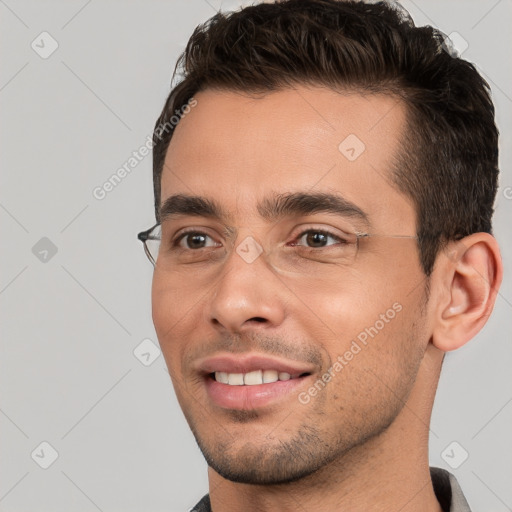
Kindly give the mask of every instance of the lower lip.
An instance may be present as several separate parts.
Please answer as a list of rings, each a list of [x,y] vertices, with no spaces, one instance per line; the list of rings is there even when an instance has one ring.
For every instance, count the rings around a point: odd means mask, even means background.
[[[288,397],[299,387],[303,384],[307,376],[287,380],[258,385],[231,385],[218,382],[209,375],[206,379],[206,386],[208,394],[212,401],[221,408],[235,410],[255,410],[266,406],[271,405]]]

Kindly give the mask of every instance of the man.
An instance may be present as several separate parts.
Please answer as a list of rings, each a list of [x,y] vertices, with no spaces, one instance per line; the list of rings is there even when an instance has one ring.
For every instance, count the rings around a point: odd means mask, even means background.
[[[497,132],[488,87],[473,66],[451,54],[440,33],[429,27],[416,28],[404,12],[389,4],[325,0],[290,0],[251,6],[231,14],[218,14],[195,30],[179,63],[185,75],[169,96],[155,127],[153,154],[156,226],[139,235],[155,265],[152,296],[154,326],[183,412],[209,466],[209,492],[193,510],[221,512],[240,511],[470,511],[454,476],[428,464],[429,421],[444,354],[467,343],[482,327],[491,313],[503,274],[498,246],[490,231],[497,180]]]

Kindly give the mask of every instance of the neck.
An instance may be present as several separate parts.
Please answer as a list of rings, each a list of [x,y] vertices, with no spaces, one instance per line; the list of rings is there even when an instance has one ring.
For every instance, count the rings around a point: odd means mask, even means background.
[[[442,352],[429,344],[415,384],[401,411],[394,421],[383,433],[348,451],[339,459],[310,475],[293,483],[261,486],[232,482],[223,478],[210,467],[209,472],[210,498],[213,512],[233,512],[246,509],[264,512],[279,510],[283,512],[294,511],[298,509],[324,511],[356,511],[378,510],[382,512],[443,512],[435,496],[430,475],[428,457],[428,440],[430,416],[443,356]]]

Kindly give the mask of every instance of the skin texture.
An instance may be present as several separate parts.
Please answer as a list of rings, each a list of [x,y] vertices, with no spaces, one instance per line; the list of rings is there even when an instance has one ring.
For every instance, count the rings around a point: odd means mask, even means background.
[[[152,289],[153,321],[182,410],[208,463],[212,506],[215,512],[242,510],[323,510],[441,511],[431,485],[428,467],[428,426],[444,351],[456,349],[477,333],[490,313],[501,278],[501,265],[496,244],[492,236],[479,233],[448,246],[439,256],[427,291],[415,239],[378,237],[362,240],[353,265],[336,265],[336,250],[315,261],[307,260],[302,273],[276,266],[264,255],[278,243],[293,240],[303,226],[336,232],[346,228],[382,235],[416,235],[415,205],[392,185],[389,177],[405,126],[405,106],[393,97],[299,86],[255,98],[230,91],[208,90],[196,94],[197,106],[181,120],[170,143],[162,176],[162,201],[172,194],[196,195],[216,200],[230,216],[223,220],[184,215],[163,223],[163,237],[169,240],[190,226],[210,235],[212,244],[231,249],[221,258],[173,267],[156,264]],[[198,366],[203,359],[220,354],[264,354],[308,365],[312,371],[294,392],[264,406],[242,411],[219,407],[210,400]],[[340,194],[366,212],[369,224],[324,213],[268,221],[261,218],[256,205],[270,195],[295,192]],[[339,371],[331,370],[361,333],[385,315],[387,321]],[[264,253],[249,264],[234,250],[248,235],[262,245]],[[364,151],[352,162],[337,147],[352,133],[366,145]],[[333,378],[304,404],[299,400],[330,368]],[[386,314],[394,304],[396,313],[391,320]]]

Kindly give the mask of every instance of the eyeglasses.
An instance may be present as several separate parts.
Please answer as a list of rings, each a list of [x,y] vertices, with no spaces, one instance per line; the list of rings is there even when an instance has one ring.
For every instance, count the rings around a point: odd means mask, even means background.
[[[158,223],[153,226],[147,230],[138,233],[137,237],[143,244],[145,253],[151,263],[155,266],[158,256],[161,239],[161,225]]]
[[[330,229],[307,227],[297,233],[292,243],[274,243],[272,247],[262,244],[249,235],[236,246],[230,243],[225,245],[215,240],[219,235],[213,235],[209,229],[193,228],[183,231],[173,239],[162,235],[162,225],[158,223],[149,229],[138,234],[138,239],[143,243],[146,256],[154,266],[165,271],[184,271],[193,269],[203,272],[224,260],[234,247],[237,254],[250,265],[262,255],[273,268],[283,273],[294,274],[307,274],[319,277],[331,275],[334,268],[346,268],[352,266],[362,251],[370,241],[375,241],[370,254],[377,255],[388,248],[389,239],[408,244],[412,240],[418,240],[416,235],[394,235],[354,232],[350,230]],[[334,244],[323,245],[330,239],[335,240]],[[301,240],[314,246],[300,244]],[[213,244],[207,245],[208,239],[213,240]]]

